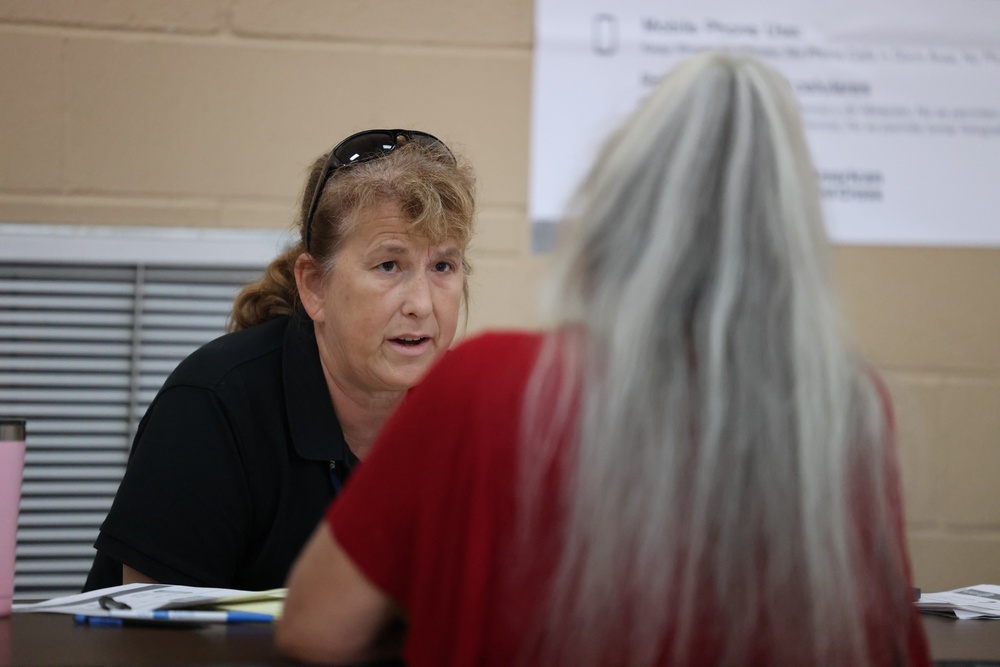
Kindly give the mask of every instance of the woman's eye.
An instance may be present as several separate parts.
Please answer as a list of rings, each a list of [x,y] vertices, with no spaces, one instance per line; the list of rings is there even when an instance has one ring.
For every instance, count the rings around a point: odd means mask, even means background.
[[[377,266],[378,269],[385,272],[391,272],[395,270],[396,266],[396,261],[387,261],[379,264]]]
[[[435,264],[435,271],[442,272],[448,272],[453,270],[453,265],[448,262],[442,261]]]

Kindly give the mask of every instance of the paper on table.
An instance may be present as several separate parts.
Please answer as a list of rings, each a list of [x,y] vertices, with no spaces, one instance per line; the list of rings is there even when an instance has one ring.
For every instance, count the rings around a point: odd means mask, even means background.
[[[1000,585],[981,584],[938,593],[922,594],[916,604],[920,611],[954,616],[960,619],[1000,619]]]
[[[241,595],[225,597],[203,606],[199,608],[218,610],[258,613],[271,615],[276,619],[280,618],[287,592],[287,588],[280,588],[266,591],[254,592],[247,592]]]
[[[126,604],[134,611],[146,611],[170,609],[214,608],[222,610],[243,611],[258,611],[248,605],[259,603],[266,604],[268,610],[259,612],[279,616],[286,589],[274,589],[266,591],[247,591],[232,589],[137,583],[100,589],[81,594],[56,598],[37,603],[12,605],[12,613],[39,612],[94,616],[108,616],[109,612],[101,608],[99,601],[101,597],[111,596],[118,602]],[[277,614],[272,610],[278,605]]]

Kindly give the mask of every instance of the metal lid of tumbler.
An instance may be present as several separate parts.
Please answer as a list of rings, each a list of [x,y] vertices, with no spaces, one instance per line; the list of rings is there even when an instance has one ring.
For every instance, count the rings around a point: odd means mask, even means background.
[[[23,441],[25,438],[25,420],[21,419],[0,419],[0,441]]]

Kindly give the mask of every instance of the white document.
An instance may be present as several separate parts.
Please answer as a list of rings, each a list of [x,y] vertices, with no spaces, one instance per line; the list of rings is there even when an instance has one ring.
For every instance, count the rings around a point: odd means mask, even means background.
[[[844,243],[907,245],[1000,246],[1000,195],[1000,2],[991,0],[808,0],[537,0],[532,119],[530,214],[536,236],[562,218],[568,202],[604,139],[673,66],[705,48],[751,53],[780,70],[790,80],[799,101],[833,240]]]
[[[1000,585],[981,584],[939,593],[922,594],[916,605],[922,611],[952,615],[960,619],[991,618],[1000,618]]]
[[[36,603],[12,605],[12,613],[41,612],[93,616],[109,616],[107,608],[101,606],[101,598],[110,598],[134,611],[148,611],[202,607],[224,608],[259,601],[283,600],[287,589],[275,589],[267,591],[248,591],[232,589],[156,584],[135,583],[96,590],[81,594],[56,598]]]

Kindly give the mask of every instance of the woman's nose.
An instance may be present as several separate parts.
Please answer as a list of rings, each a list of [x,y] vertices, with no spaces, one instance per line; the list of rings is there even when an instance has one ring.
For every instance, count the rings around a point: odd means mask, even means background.
[[[407,281],[403,306],[404,314],[416,317],[425,317],[431,313],[433,309],[432,286],[427,276],[423,272],[419,272]]]

